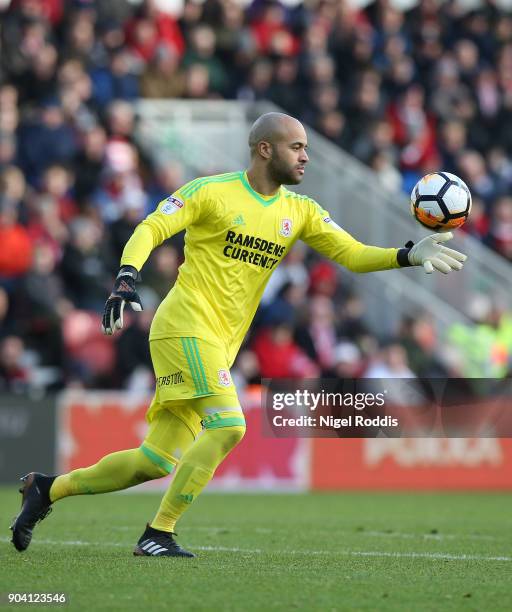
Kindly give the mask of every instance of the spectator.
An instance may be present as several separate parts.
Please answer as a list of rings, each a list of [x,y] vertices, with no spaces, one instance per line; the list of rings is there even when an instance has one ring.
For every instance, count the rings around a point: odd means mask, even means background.
[[[183,96],[185,88],[184,74],[180,66],[179,57],[175,51],[165,46],[157,50],[153,59],[148,64],[141,77],[140,85],[141,91],[141,95],[146,98],[178,98]]]
[[[61,215],[61,211],[58,200],[50,195],[46,194],[33,194],[29,203],[29,217],[27,227],[32,243],[44,243],[50,246],[57,257],[61,256],[63,248],[69,237],[69,232],[65,222]]]
[[[443,169],[454,174],[459,171],[457,159],[461,151],[466,150],[467,140],[467,130],[464,122],[457,120],[451,120],[444,123],[440,129],[440,134],[439,149],[441,160],[441,165]]]
[[[250,68],[247,82],[238,89],[237,94],[238,99],[251,101],[262,100],[268,98],[273,77],[273,66],[268,60],[260,59],[255,62]]]
[[[49,99],[55,93],[56,85],[56,76],[58,56],[57,50],[53,44],[46,44],[34,58],[32,64],[25,74],[21,75],[18,81],[18,89],[21,103],[30,103],[41,104],[45,99]]]
[[[216,48],[217,50],[217,55],[222,62],[224,66],[231,66],[230,72],[233,80],[236,78],[236,83],[240,82],[244,77],[243,71],[239,65],[240,53],[243,49],[253,48],[254,44],[250,33],[245,25],[245,15],[242,4],[233,0],[222,1],[220,22],[215,28],[217,40]],[[236,95],[236,89],[232,83],[229,92],[230,97]],[[197,3],[189,2],[196,6],[202,6]]]
[[[125,101],[121,100],[114,100],[107,106],[107,131],[110,138],[131,141],[135,130],[135,113],[132,105]]]
[[[361,377],[364,371],[364,361],[360,350],[356,344],[344,340],[336,346],[334,354],[334,371],[335,377],[342,380],[347,379],[357,378]]]
[[[485,206],[482,200],[477,197],[472,197],[472,206],[471,213],[465,225],[461,229],[465,232],[481,240],[488,236],[489,232],[490,219],[486,212]]]
[[[305,286],[287,282],[280,289],[275,299],[267,306],[263,306],[258,314],[256,321],[258,325],[272,325],[276,324],[280,321],[284,321],[293,322],[295,318],[295,314],[298,307],[303,303],[305,295]]]
[[[23,340],[17,336],[7,336],[0,341],[0,389],[19,393],[27,390],[30,382],[30,372],[28,368],[24,363],[24,354],[25,352]]]
[[[37,351],[41,365],[63,368],[65,362],[61,328],[62,320],[73,307],[64,296],[63,283],[56,270],[56,255],[48,244],[42,243],[35,246],[32,266],[25,277],[16,297],[17,316],[24,330],[24,336],[31,349]]]
[[[76,59],[85,65],[87,65],[93,56],[95,47],[98,44],[95,37],[95,17],[94,12],[85,10],[73,11],[70,17],[66,29],[66,44],[64,50],[65,56]]]
[[[190,46],[187,50],[183,59],[183,64],[184,68],[201,66],[207,70],[209,86],[213,92],[220,94],[224,94],[228,88],[228,76],[225,68],[222,63],[216,56],[216,38],[214,30],[210,27],[203,24],[195,27],[191,33],[190,40]]]
[[[154,250],[150,257],[150,264],[144,275],[144,284],[155,292],[161,301],[165,297],[176,280],[180,261],[177,249],[172,246],[167,242]]]
[[[74,155],[77,149],[75,137],[70,125],[66,123],[62,107],[56,98],[51,98],[44,103],[39,112],[39,119],[35,121],[28,121],[20,125],[19,138],[19,152],[20,164],[30,184],[36,184],[45,168],[54,163],[64,163]]]
[[[53,200],[58,210],[59,217],[64,223],[68,223],[76,216],[78,211],[75,203],[71,196],[71,191],[74,179],[73,175],[62,165],[56,164],[47,168],[43,173],[41,195],[45,196]]]
[[[335,144],[341,148],[349,150],[352,139],[352,135],[347,123],[346,118],[341,111],[334,110],[329,110],[319,116],[317,122],[317,126],[318,131]]]
[[[78,204],[84,206],[97,188],[100,182],[103,168],[105,164],[106,146],[106,137],[105,130],[100,126],[95,126],[83,134],[82,146],[74,158],[73,162],[73,166],[75,177],[74,193]]]
[[[407,355],[407,360],[410,365],[411,370],[421,377],[430,378],[442,377],[447,375],[447,371],[443,368],[436,355],[436,350],[438,345],[438,341],[432,320],[425,314],[421,314],[415,317],[406,317],[402,320],[398,336],[402,345]]]
[[[489,210],[491,206],[498,194],[498,186],[493,180],[488,170],[484,159],[481,154],[473,150],[467,150],[460,153],[457,159],[457,163],[458,173],[471,187],[472,194],[482,199]]]
[[[141,220],[147,205],[147,196],[143,189],[142,180],[137,171],[138,159],[138,152],[134,146],[120,139],[112,139],[106,144],[105,155],[105,167],[101,186],[91,198],[103,220],[107,223],[112,223],[122,218],[129,208],[131,210],[131,218]]]
[[[404,189],[412,188],[419,178],[437,166],[437,146],[434,119],[432,115],[425,111],[424,102],[424,91],[421,86],[413,85],[407,89],[397,102],[391,105],[389,109],[389,118],[393,127],[394,141],[401,149],[400,164],[407,177]]]
[[[334,373],[334,368],[336,361],[336,352],[337,340],[334,308],[332,300],[325,296],[318,295],[312,298],[308,305],[308,314],[307,319],[304,325],[298,326],[295,332],[295,339],[297,343],[312,360],[320,368],[322,376],[332,376]]]
[[[311,295],[324,295],[332,298],[336,292],[338,284],[338,276],[334,264],[328,261],[322,260],[313,265],[310,269],[309,287]]]
[[[127,311],[127,321],[123,333],[119,336],[116,346],[116,373],[119,378],[117,383],[130,390],[151,392],[154,388],[154,377],[148,341],[150,325],[159,302],[159,297],[149,289],[145,288],[140,293],[141,300],[145,309],[135,317],[130,319]]]
[[[285,57],[280,59],[277,63],[275,69],[273,82],[268,93],[270,98],[278,105],[287,109],[289,113],[295,116],[301,116],[303,113],[303,100],[296,95],[295,85],[299,77],[299,65],[296,58]]]
[[[125,28],[127,45],[137,59],[144,64],[151,60],[159,47],[165,45],[181,56],[184,50],[184,40],[175,20],[169,15],[158,10],[155,0],[144,0],[136,16],[127,23]]]
[[[0,173],[0,189],[1,199],[6,203],[12,204],[18,215],[18,217],[22,222],[26,221],[27,210],[26,209],[26,199],[28,191],[24,175],[20,169],[16,166],[6,166]]]
[[[123,49],[113,50],[110,56],[108,66],[95,68],[90,73],[93,89],[93,95],[96,103],[101,107],[107,105],[115,99],[120,100],[134,101],[139,96],[139,81],[131,58],[127,51]]]
[[[508,196],[504,196],[499,199],[494,206],[489,228],[489,232],[484,241],[505,258],[512,262],[512,198]]]
[[[103,230],[98,224],[84,217],[77,217],[70,225],[70,240],[65,247],[60,267],[60,272],[64,281],[66,295],[76,308],[99,312],[103,310],[105,296],[111,281],[113,271],[116,267],[111,255],[104,242]]]
[[[210,76],[207,67],[201,64],[191,64],[188,68],[185,75],[185,88],[183,96],[184,98],[193,99],[208,99],[216,97],[212,91],[210,85]]]
[[[253,21],[251,25],[251,31],[257,45],[258,52],[263,55],[291,56],[296,54],[299,49],[299,42],[286,23],[286,17],[284,8],[277,2],[268,2],[262,5],[258,16]]]
[[[388,344],[385,344],[376,355],[362,376],[368,378],[390,379],[395,378],[401,379],[406,378],[414,378],[415,376],[409,365],[406,350],[398,343],[393,341]]]
[[[297,242],[285,258],[283,262],[276,270],[269,280],[262,298],[262,305],[265,305],[272,301],[281,290],[285,284],[290,283],[300,286],[307,290],[309,280],[308,275],[308,271],[305,264],[306,248],[303,243]]]
[[[318,368],[293,340],[293,328],[289,323],[281,322],[270,327],[262,329],[257,335],[253,343],[253,350],[257,357],[262,378],[316,378],[320,373]]]
[[[372,156],[370,160],[370,166],[375,173],[378,179],[384,188],[395,194],[400,190],[402,182],[402,178],[400,173],[395,166],[392,159],[388,153],[383,151],[376,151]]]
[[[5,198],[0,197],[0,243],[3,247],[0,250],[0,285],[9,291],[15,287],[15,281],[21,279],[28,270],[31,264],[32,258],[32,244],[28,233],[25,227],[18,222],[18,212],[15,203]]]

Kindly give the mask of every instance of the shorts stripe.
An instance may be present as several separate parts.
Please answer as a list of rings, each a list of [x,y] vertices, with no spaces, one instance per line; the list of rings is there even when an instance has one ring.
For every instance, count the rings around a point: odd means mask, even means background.
[[[189,367],[195,387],[196,395],[200,395],[201,393],[197,372],[192,356],[189,351],[188,343],[186,342],[190,339],[186,338],[181,338],[183,348]]]
[[[195,338],[192,338],[191,341],[197,360],[200,369],[200,373],[204,386],[204,391],[205,393],[209,393],[208,385],[207,381],[206,376],[202,362],[196,340]]]
[[[197,360],[196,355],[194,351],[192,340],[191,338],[186,338],[186,342],[191,360],[193,362],[195,370],[196,383],[198,390],[198,395],[203,395],[208,393],[207,387],[201,376],[200,366]]]

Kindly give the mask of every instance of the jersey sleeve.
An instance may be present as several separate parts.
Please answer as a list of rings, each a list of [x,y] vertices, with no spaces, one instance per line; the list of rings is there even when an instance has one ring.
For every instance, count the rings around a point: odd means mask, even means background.
[[[208,188],[197,179],[188,183],[158,204],[155,211],[146,217],[137,227],[125,246],[121,260],[121,265],[130,265],[140,270],[149,256],[152,250],[168,238],[206,217],[211,210],[211,204],[208,194]]]
[[[393,248],[383,248],[366,245],[358,241],[331,219],[329,213],[313,200],[307,198],[306,205],[306,219],[300,237],[304,242],[326,257],[342,265],[351,271],[360,273],[392,269],[401,267],[397,258],[399,249]]]

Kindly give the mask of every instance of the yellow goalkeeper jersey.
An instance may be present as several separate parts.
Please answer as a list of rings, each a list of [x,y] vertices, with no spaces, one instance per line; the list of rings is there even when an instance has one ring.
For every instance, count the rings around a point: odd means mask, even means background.
[[[298,239],[302,240],[321,254],[355,272],[367,272],[400,267],[397,260],[397,249],[368,246],[359,242],[336,224],[325,210],[309,197],[292,192],[282,186],[274,196],[262,196],[252,188],[244,171],[199,178],[190,182],[158,204],[157,209],[138,225],[123,251],[121,265],[130,265],[140,270],[153,249],[177,232],[186,228],[184,262],[180,267],[177,281],[159,307],[152,323],[149,340],[176,337],[195,337],[210,341],[225,348],[228,362],[232,364],[256,311],[267,281]]]

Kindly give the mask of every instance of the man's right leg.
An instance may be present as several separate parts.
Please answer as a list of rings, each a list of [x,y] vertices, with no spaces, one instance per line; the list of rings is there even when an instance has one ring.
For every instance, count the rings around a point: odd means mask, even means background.
[[[51,487],[49,494],[52,503],[64,497],[83,494],[97,494],[125,489],[146,481],[163,477],[172,472],[181,454],[194,442],[194,435],[175,414],[168,410],[158,410],[152,420],[146,440],[139,448],[116,452],[104,457],[97,463],[87,468],[80,468],[56,478]],[[159,446],[159,440],[172,441],[172,446],[167,448]]]
[[[172,466],[156,456],[149,457],[141,447],[117,452],[107,455],[91,467],[77,469],[57,477],[48,476],[38,473],[30,473],[21,480],[25,483],[20,490],[22,494],[22,508],[11,526],[13,534],[12,541],[17,550],[22,551],[29,546],[36,523],[46,517],[51,510],[51,505],[56,501],[65,497],[84,494],[96,494],[125,489],[145,481],[166,476],[171,470]]]

